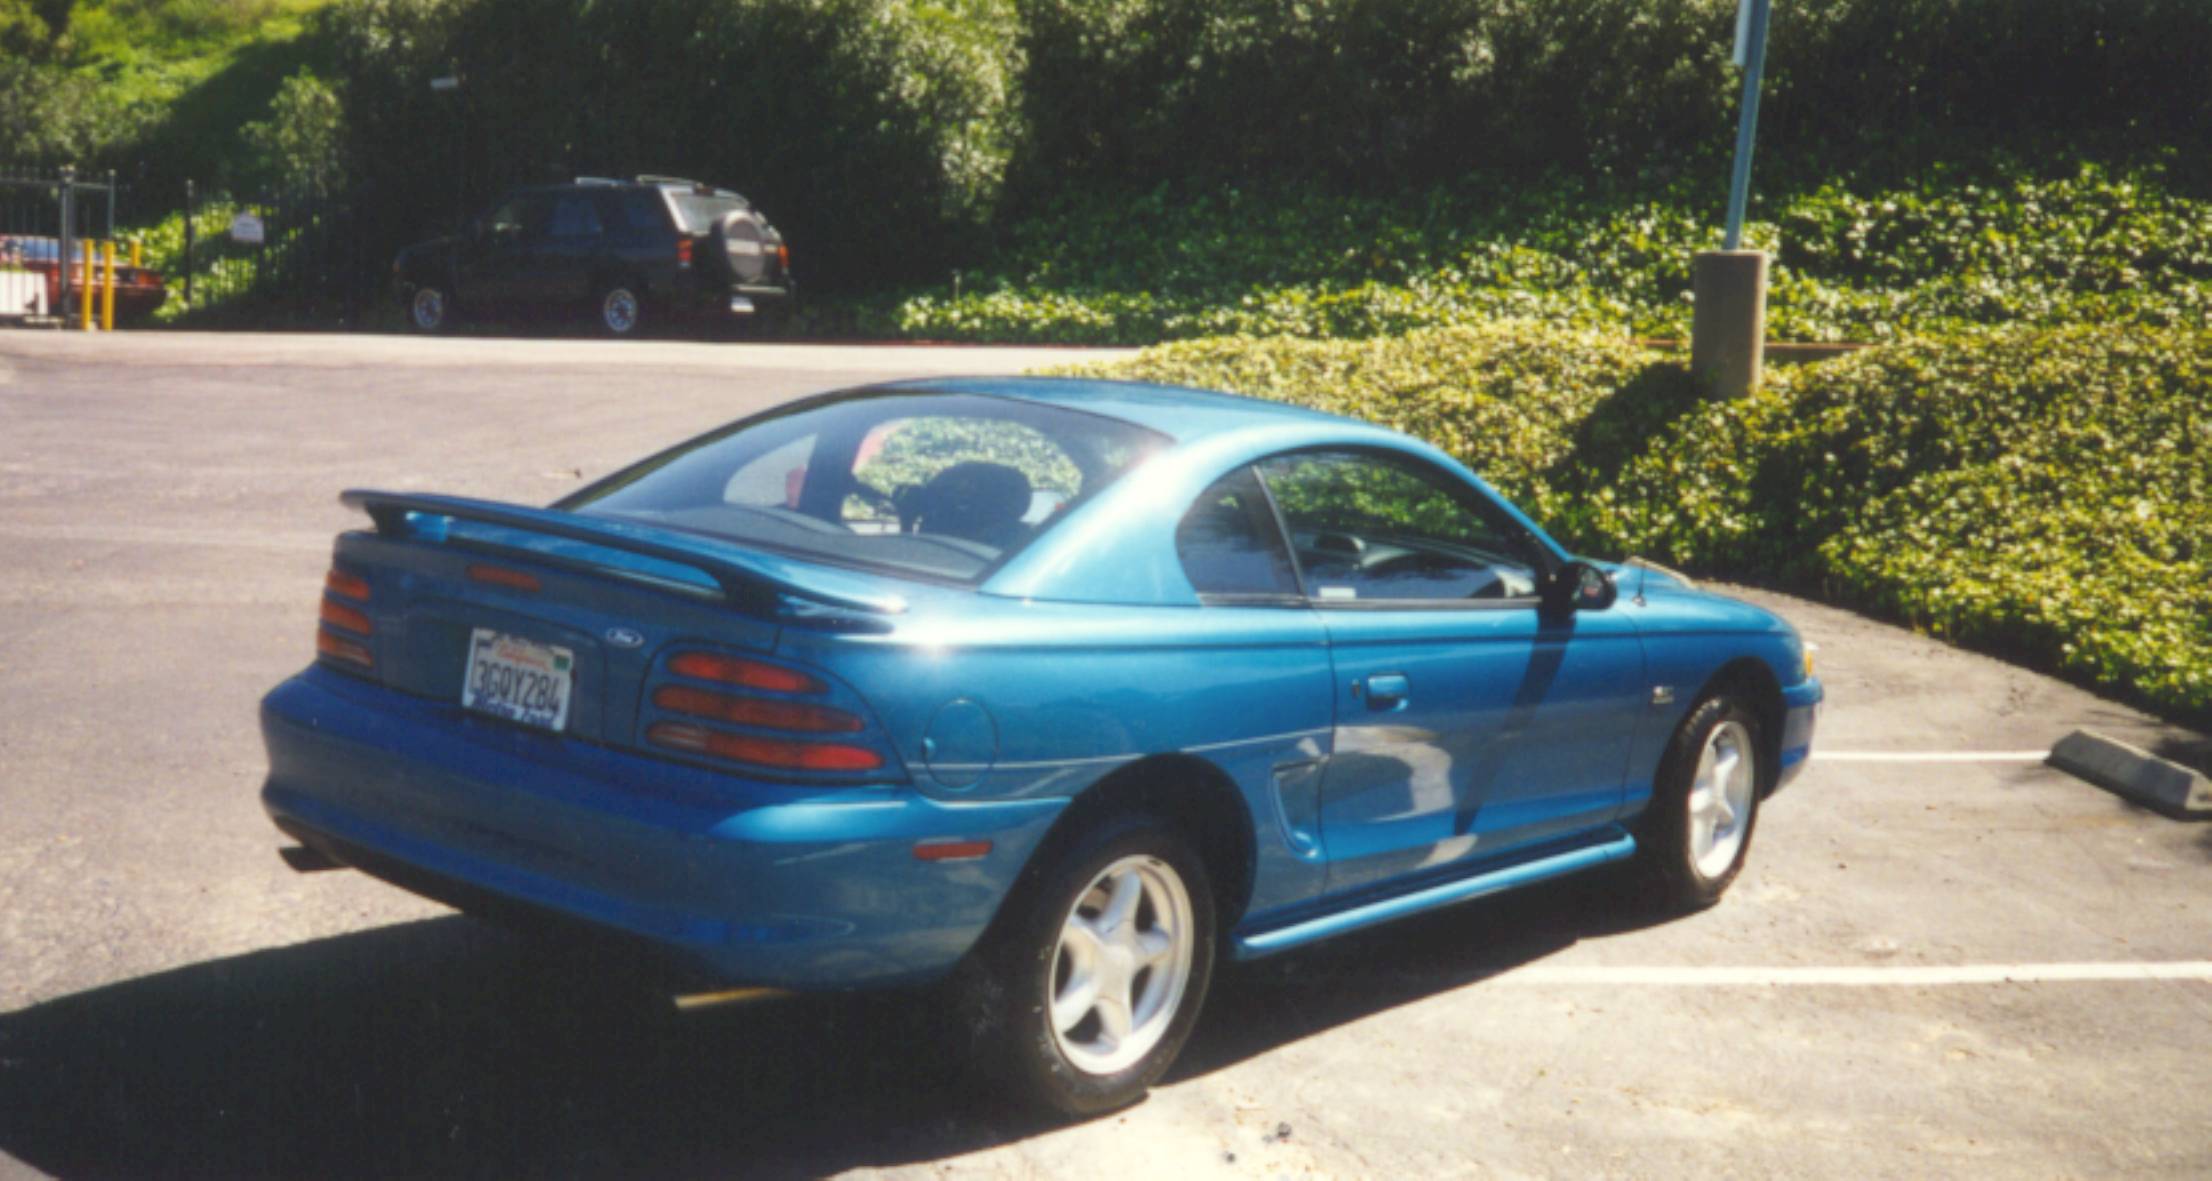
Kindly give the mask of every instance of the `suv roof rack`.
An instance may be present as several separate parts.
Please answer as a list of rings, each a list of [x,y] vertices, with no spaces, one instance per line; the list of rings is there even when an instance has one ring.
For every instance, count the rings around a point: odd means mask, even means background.
[[[636,177],[636,182],[642,184],[674,184],[702,188],[710,187],[701,182],[693,179],[665,175],[651,174],[641,174]]]
[[[573,183],[577,185],[614,186],[625,183],[612,178],[585,176],[579,176],[574,178]]]

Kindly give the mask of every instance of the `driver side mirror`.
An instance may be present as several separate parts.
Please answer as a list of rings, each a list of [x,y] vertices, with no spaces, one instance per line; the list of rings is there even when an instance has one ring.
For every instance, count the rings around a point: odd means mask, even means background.
[[[1570,562],[1554,570],[1547,584],[1545,598],[1547,604],[1560,611],[1592,611],[1609,609],[1618,599],[1618,587],[1611,575],[1593,564],[1579,560]]]

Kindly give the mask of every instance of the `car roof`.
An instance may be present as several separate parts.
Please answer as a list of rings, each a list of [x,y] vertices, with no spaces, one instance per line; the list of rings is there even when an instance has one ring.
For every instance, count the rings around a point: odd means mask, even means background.
[[[1120,419],[1186,443],[1237,430],[1278,423],[1369,425],[1354,419],[1301,406],[1219,392],[1153,383],[1078,377],[945,377],[884,384],[870,389],[969,393],[1046,404]]]

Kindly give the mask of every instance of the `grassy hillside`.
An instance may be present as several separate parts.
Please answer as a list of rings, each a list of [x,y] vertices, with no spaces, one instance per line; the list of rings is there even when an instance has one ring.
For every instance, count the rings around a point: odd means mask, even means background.
[[[243,167],[246,155],[239,132],[248,122],[263,118],[284,77],[326,64],[328,56],[315,36],[316,17],[332,0],[77,0],[0,74],[0,153],[0,160],[20,164],[73,164],[92,169],[113,168],[136,187],[141,208],[173,199],[186,176],[218,185]]]

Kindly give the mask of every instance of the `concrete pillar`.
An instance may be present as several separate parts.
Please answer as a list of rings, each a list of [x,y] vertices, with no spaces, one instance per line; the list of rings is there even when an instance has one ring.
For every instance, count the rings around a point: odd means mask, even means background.
[[[1768,261],[1765,252],[1748,250],[1698,252],[1693,259],[1694,316],[1692,338],[1692,368],[1713,398],[1745,397],[1760,383],[1764,358],[1764,322]]]

